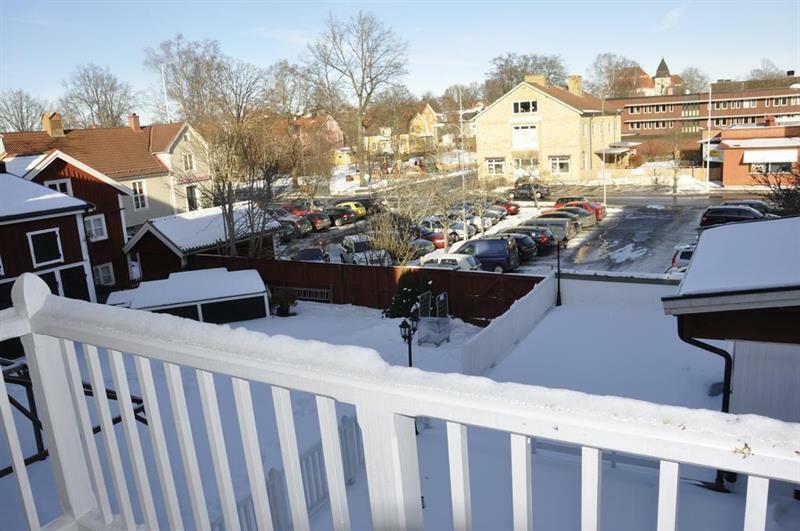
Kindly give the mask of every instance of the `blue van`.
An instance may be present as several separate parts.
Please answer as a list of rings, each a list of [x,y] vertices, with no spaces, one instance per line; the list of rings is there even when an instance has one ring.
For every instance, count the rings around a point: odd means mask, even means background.
[[[517,269],[519,265],[519,254],[517,248],[515,239],[511,238],[506,239],[501,237],[490,237],[483,239],[471,240],[463,243],[456,249],[451,252],[472,255],[480,261],[482,269],[486,271],[503,272],[511,271]]]

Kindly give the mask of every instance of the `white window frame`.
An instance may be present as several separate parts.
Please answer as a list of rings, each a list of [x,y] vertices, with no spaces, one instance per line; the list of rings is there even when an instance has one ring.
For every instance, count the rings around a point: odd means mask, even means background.
[[[60,235],[60,228],[55,227],[26,233],[29,246],[29,250],[33,265],[34,268],[37,268],[58,263],[64,263],[65,260]],[[39,263],[37,262],[32,237],[41,234],[48,233],[51,232],[56,232],[57,241],[60,257],[57,259]]]
[[[537,100],[522,100],[518,101],[514,101],[512,106],[513,114],[530,114],[538,112],[538,105]],[[521,103],[529,103],[530,111],[520,111]]]
[[[487,158],[485,161],[488,175],[505,175],[505,162],[506,162],[504,158]],[[498,166],[501,171],[497,171]]]
[[[512,125],[512,150],[518,151],[527,150],[538,150],[538,129],[537,125]],[[523,131],[530,131],[533,130],[533,141],[527,144],[520,142],[519,136],[521,136]]]
[[[64,193],[68,195],[73,196],[73,192],[71,184],[71,179],[68,178],[64,179],[59,179],[44,181],[43,184],[47,187],[59,192]],[[61,184],[66,184],[66,192],[62,192],[62,191],[55,188],[51,185],[55,185],[57,186]]]
[[[131,181],[131,189],[133,190],[133,194],[132,198],[133,202],[133,207],[135,211],[141,210],[145,210],[149,208],[149,201],[147,195],[146,184],[146,180]],[[137,195],[136,185],[141,184],[141,193]],[[137,207],[137,197],[141,197],[142,201],[142,205]]]
[[[194,159],[192,153],[184,153],[182,155],[183,171],[194,171]],[[188,167],[187,166],[187,161],[189,162]]]
[[[112,286],[116,284],[115,274],[114,272],[113,263],[108,262],[106,263],[96,265],[98,266],[93,266],[92,271],[94,280],[96,285],[103,286]],[[108,272],[108,276],[110,277],[110,282],[104,282],[102,281],[104,274],[99,271],[104,268],[107,268]]]
[[[571,174],[571,156],[550,156],[548,160],[551,174],[554,175],[567,175]],[[567,171],[562,171],[558,170],[554,171],[553,166],[555,162],[558,166],[565,161],[567,165]]]
[[[84,217],[84,228],[89,242],[96,242],[102,241],[108,239],[108,232],[104,213],[95,215]],[[89,227],[92,222],[99,219],[101,221],[102,229],[102,234],[98,237],[94,229]]]

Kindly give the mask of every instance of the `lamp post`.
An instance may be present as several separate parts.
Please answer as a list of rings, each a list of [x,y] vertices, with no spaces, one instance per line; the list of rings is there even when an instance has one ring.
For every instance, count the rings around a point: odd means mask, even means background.
[[[402,339],[407,343],[408,349],[408,367],[413,367],[412,348],[413,337],[417,330],[418,324],[418,315],[412,314],[410,323],[405,318],[399,325]]]
[[[561,278],[560,257],[560,251],[562,243],[559,239],[557,242],[557,285],[556,302],[556,306],[562,306],[561,288],[561,284],[560,282]]]
[[[604,127],[605,123],[604,116],[605,115],[604,110],[606,98],[606,90],[603,95],[601,106],[601,146],[603,146],[601,149],[601,169],[603,188],[603,205],[607,204],[607,199],[605,165],[605,140]]]

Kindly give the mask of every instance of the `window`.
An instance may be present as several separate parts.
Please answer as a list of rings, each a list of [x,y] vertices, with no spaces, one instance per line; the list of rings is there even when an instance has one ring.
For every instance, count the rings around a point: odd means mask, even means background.
[[[570,174],[570,156],[555,156],[549,158],[551,174],[557,175],[558,174]]]
[[[193,211],[198,209],[198,194],[196,185],[191,185],[186,187],[187,205],[189,211]]]
[[[94,284],[101,286],[113,286],[115,283],[113,264],[110,262],[93,267]]]
[[[534,100],[527,101],[513,102],[513,110],[514,114],[518,114],[529,113],[537,112],[537,102]]]
[[[86,234],[89,241],[93,242],[105,240],[108,238],[107,228],[106,226],[104,213],[103,214],[95,215],[84,218],[84,222]]]
[[[714,104],[714,109],[718,110],[721,109],[727,109],[728,105],[727,106],[727,101],[715,101]]]
[[[44,181],[44,185],[47,187],[67,195],[73,195],[72,192],[71,182],[70,179],[61,179],[55,180]]]
[[[757,100],[744,100],[742,103],[742,107],[746,109],[747,108],[756,108],[757,106]]]
[[[772,162],[770,163],[754,163],[750,165],[750,173],[765,173],[769,174],[780,173],[787,173],[792,171],[792,162]]]
[[[538,164],[538,160],[534,158],[514,158],[513,161],[513,165],[515,169],[528,169],[535,168]]]
[[[182,155],[183,166],[183,170],[186,171],[190,171],[194,169],[193,155],[190,153],[186,153]]]
[[[139,210],[148,208],[148,204],[145,187],[145,181],[134,181],[130,184],[133,191],[133,196],[134,210]]]
[[[527,149],[537,149],[538,145],[537,130],[537,125],[515,125],[512,129],[512,148],[516,150]]]
[[[490,158],[486,159],[487,169],[487,173],[490,175],[501,175],[505,173],[504,167],[505,159],[499,158]]]
[[[56,263],[60,263],[64,261],[58,228],[53,228],[27,233],[28,242],[33,264],[35,268]]]
[[[732,101],[731,104],[731,109],[736,109],[740,108],[741,104],[741,102],[739,101]]]

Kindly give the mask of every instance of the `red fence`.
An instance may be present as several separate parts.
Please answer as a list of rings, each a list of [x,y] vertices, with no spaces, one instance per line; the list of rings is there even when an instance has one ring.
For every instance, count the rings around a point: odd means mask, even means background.
[[[430,282],[433,294],[448,292],[451,315],[476,324],[485,325],[492,319],[502,314],[518,299],[530,291],[543,277],[510,275],[490,273],[395,267],[361,266],[355,265],[255,259],[209,255],[197,255],[189,257],[189,269],[199,269],[225,267],[229,270],[253,269],[258,271],[267,286],[278,286],[331,289],[333,304],[351,304],[373,308],[384,309],[389,306],[399,278],[403,272],[410,270],[419,276],[420,282]]]

